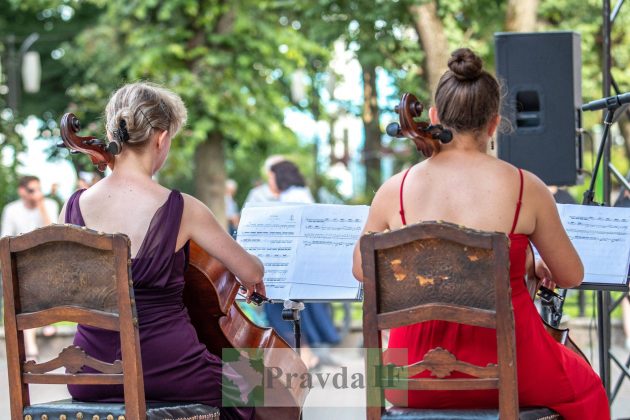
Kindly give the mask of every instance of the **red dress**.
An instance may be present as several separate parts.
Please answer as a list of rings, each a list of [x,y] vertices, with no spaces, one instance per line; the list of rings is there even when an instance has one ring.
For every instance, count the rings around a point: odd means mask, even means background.
[[[518,220],[522,194],[523,179],[521,174],[521,190],[510,237],[510,277],[515,324],[519,405],[524,407],[544,406],[557,411],[565,420],[610,419],[609,405],[601,380],[587,362],[570,350],[556,342],[545,330],[540,317],[528,293],[524,279],[527,247],[529,243],[527,235],[513,233]],[[427,351],[436,347],[446,348],[460,360],[482,366],[497,362],[496,330],[441,321],[430,321],[390,330],[389,348],[407,349],[407,363],[411,364],[422,360]],[[481,390],[477,391],[386,391],[386,398],[395,405],[422,408],[490,408],[498,406],[498,390]],[[455,372],[448,378],[461,378],[470,376]],[[401,192],[401,218],[405,224]],[[416,377],[430,377],[430,372],[426,371]]]

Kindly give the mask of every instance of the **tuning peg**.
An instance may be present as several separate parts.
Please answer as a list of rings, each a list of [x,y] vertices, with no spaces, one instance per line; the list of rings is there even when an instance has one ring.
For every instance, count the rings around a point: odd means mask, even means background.
[[[100,146],[104,146],[105,144],[102,140],[98,139],[89,139],[91,140],[86,140],[84,143],[88,145]]]

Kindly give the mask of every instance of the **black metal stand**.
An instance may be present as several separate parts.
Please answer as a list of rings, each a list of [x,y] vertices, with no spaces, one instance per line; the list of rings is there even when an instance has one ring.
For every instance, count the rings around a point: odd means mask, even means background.
[[[608,397],[610,403],[612,403],[610,391],[611,378],[610,367],[610,347],[611,341],[610,326],[610,304],[611,296],[609,291],[597,290],[597,324],[599,367],[599,373]],[[610,130],[617,107],[612,107],[607,109],[604,120],[604,128],[589,188],[584,193],[582,205],[602,205],[609,204],[609,192],[610,188],[604,188],[604,198],[605,202],[600,204],[594,201],[594,191],[598,173],[602,160],[610,162],[609,148],[608,139]],[[609,166],[607,163],[604,167],[604,185],[610,184]],[[566,290],[562,292],[566,294]]]
[[[602,134],[602,138],[600,143],[591,181],[588,189],[584,192],[582,204],[585,205],[601,205],[594,201],[594,191],[598,172],[608,144],[607,140],[609,136],[610,128],[612,124],[616,108],[611,108],[606,111],[606,115],[604,121],[604,129]],[[608,170],[608,164],[604,167]],[[604,180],[607,180],[606,176]]]
[[[294,331],[295,343],[295,347],[298,354],[301,354],[301,330],[300,313],[305,307],[303,302],[289,300],[285,300],[282,315],[283,320],[292,322]]]
[[[305,306],[303,302],[296,301],[290,300],[285,300],[283,306],[282,316],[283,320],[288,321],[293,323],[294,336],[295,340],[295,347],[297,352],[301,357],[301,330],[300,311],[304,310]],[[302,420],[303,416],[303,412],[300,412],[300,420]]]

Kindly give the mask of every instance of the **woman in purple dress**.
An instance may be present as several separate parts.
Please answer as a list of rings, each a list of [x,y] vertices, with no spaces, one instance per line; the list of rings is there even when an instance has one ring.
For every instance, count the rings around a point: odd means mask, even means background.
[[[211,354],[198,339],[183,302],[184,274],[186,268],[188,243],[193,240],[235,274],[250,294],[256,292],[264,294],[263,269],[261,262],[238,245],[223,229],[206,206],[191,196],[166,189],[151,178],[164,165],[173,138],[186,120],[187,112],[182,100],[173,92],[153,84],[135,83],[124,86],[113,94],[106,108],[106,130],[109,140],[118,142],[123,150],[116,158],[112,174],[88,189],[78,191],[69,198],[60,217],[61,221],[87,227],[99,231],[125,233],[131,239],[132,274],[138,317],[146,400],[153,401],[197,402],[221,408],[222,404],[222,366],[219,358]],[[79,325],[74,343],[96,358],[109,362],[122,358],[119,333]],[[70,394],[77,400],[106,402],[123,401],[123,386],[103,386],[69,385]],[[221,419],[248,419],[253,417],[253,408],[222,408]]]

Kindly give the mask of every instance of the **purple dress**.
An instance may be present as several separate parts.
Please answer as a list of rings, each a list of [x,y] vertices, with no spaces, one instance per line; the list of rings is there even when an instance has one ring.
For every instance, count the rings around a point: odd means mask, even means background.
[[[184,206],[183,197],[178,191],[171,191],[167,201],[155,212],[142,244],[132,262],[132,274],[138,318],[146,401],[159,401],[196,402],[221,408],[221,419],[253,419],[253,408],[222,408],[222,361],[210,352],[200,343],[183,302],[184,274],[187,261],[187,245],[175,252],[176,243]],[[73,342],[92,356],[108,363],[121,358],[120,333],[87,326],[79,325]],[[75,400],[102,402],[123,402],[123,385],[68,385],[69,392]],[[85,227],[79,204],[79,198],[84,190],[79,190],[70,197],[67,204],[65,222]]]

